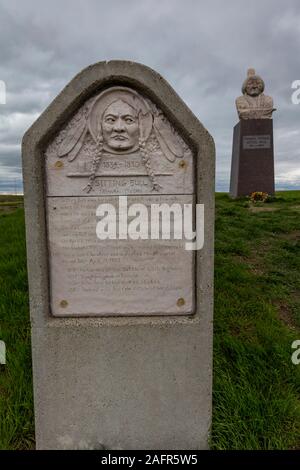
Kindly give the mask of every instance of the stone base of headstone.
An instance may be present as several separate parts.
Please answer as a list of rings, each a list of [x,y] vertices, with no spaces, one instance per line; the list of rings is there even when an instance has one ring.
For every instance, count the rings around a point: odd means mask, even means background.
[[[234,127],[230,187],[230,196],[234,198],[250,195],[253,192],[265,192],[271,195],[274,195],[274,162],[273,139],[273,121],[270,119],[251,119],[249,120],[242,120]]]

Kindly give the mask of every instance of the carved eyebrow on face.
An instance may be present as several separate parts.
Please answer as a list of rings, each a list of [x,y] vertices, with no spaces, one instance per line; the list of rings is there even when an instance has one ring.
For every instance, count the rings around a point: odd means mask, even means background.
[[[137,116],[130,114],[116,114],[110,113],[106,115],[104,115],[104,119],[111,118],[116,118],[120,117],[124,119],[129,118],[134,120],[138,117]]]

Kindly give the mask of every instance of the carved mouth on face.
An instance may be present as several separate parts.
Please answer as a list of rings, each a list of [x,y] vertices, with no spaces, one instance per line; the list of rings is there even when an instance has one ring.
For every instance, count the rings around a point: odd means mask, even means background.
[[[111,139],[119,141],[124,141],[128,140],[128,137],[127,137],[123,135],[116,135],[111,137],[113,138]]]

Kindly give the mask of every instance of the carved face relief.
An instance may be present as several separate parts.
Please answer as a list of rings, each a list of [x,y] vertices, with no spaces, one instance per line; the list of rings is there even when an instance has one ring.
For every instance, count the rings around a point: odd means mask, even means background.
[[[193,187],[193,156],[190,149],[160,109],[150,100],[131,88],[120,86],[112,86],[91,97],[64,126],[46,149],[49,186],[59,186],[62,191],[71,186],[75,192],[91,193],[90,192],[117,194],[116,190],[135,195],[138,191],[143,192],[169,193],[175,184],[179,192],[180,188]]]
[[[247,83],[246,88],[246,93],[250,96],[257,96],[262,93],[263,89],[263,84],[261,80],[257,78],[250,78]]]
[[[137,146],[139,137],[139,125],[137,113],[132,107],[122,100],[118,100],[107,107],[102,118],[102,127],[104,147],[118,151],[130,150]]]

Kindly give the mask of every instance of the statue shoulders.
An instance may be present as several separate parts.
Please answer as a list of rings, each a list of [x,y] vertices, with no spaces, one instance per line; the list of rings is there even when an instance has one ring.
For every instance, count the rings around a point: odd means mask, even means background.
[[[244,96],[245,95],[242,95],[237,98],[236,98],[235,102],[237,107],[249,107],[249,104]]]
[[[257,103],[259,102],[257,99],[250,97],[246,98],[244,94],[236,99],[236,106],[239,107],[249,107],[249,101],[248,101],[250,98],[251,103]],[[273,105],[273,98],[262,93],[259,97],[260,98],[260,102],[265,106],[272,107]]]
[[[272,107],[273,107],[273,98],[271,96],[265,95],[263,93],[263,100],[265,104],[266,105]]]

